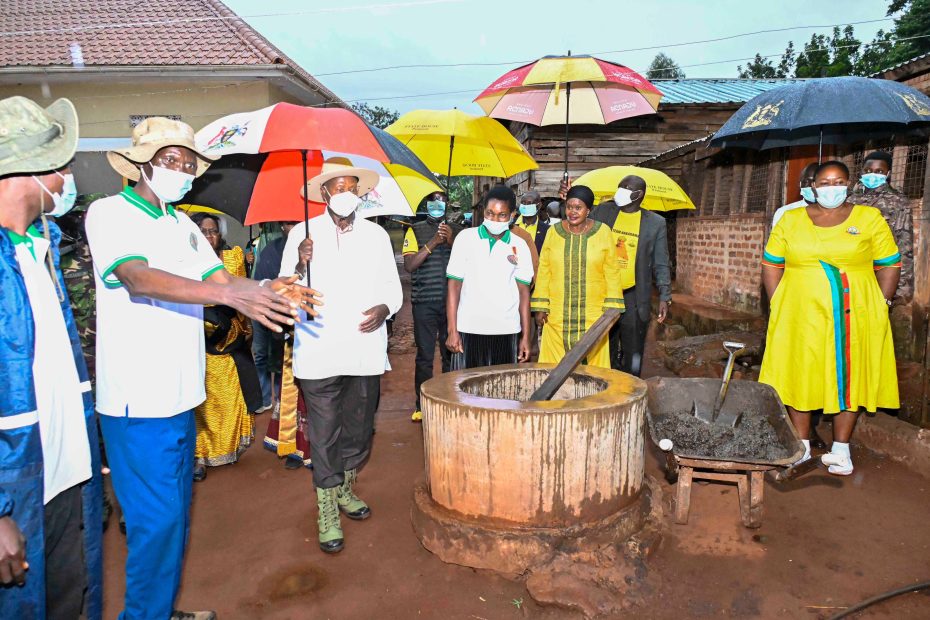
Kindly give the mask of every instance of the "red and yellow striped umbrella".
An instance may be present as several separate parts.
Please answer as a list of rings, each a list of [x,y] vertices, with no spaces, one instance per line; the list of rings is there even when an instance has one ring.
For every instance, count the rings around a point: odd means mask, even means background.
[[[547,56],[509,72],[502,76],[473,100],[491,117],[527,123],[539,126],[558,124],[566,124],[565,175],[567,179],[568,124],[606,124],[622,119],[655,113],[663,95],[651,82],[628,67],[589,56],[572,56]]]

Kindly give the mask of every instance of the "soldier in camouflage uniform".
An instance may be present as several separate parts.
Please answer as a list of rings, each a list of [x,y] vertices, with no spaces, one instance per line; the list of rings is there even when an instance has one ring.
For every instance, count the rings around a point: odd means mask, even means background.
[[[913,221],[909,200],[899,191],[891,187],[888,182],[891,173],[892,157],[890,153],[878,151],[866,155],[859,182],[854,189],[851,203],[872,206],[879,209],[890,227],[900,252],[902,261],[901,275],[896,293],[896,303],[907,303],[913,295]]]

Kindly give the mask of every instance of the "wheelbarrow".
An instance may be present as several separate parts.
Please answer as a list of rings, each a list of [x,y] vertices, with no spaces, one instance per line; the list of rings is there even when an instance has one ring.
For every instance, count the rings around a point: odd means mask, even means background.
[[[670,482],[677,482],[676,523],[688,523],[692,480],[699,479],[737,483],[741,520],[745,527],[756,528],[761,526],[765,474],[778,483],[793,479],[816,468],[820,459],[811,459],[796,467],[791,467],[804,455],[804,447],[778,395],[770,386],[752,381],[732,380],[720,414],[732,417],[742,414],[741,428],[746,428],[750,420],[763,418],[771,426],[783,458],[767,458],[754,453],[740,454],[735,450],[725,457],[718,456],[699,441],[682,442],[676,445],[674,436],[657,436],[656,429],[661,426],[667,428],[682,414],[691,411],[695,403],[713,403],[720,390],[720,380],[699,378],[655,378],[647,380],[647,415],[651,438],[666,454],[666,476]]]

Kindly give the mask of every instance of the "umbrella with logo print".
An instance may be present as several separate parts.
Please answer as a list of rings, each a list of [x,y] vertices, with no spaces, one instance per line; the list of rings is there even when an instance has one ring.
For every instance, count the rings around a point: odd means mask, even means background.
[[[504,74],[487,88],[474,100],[490,117],[528,123],[539,126],[565,124],[564,178],[568,179],[568,158],[569,124],[608,124],[618,120],[655,113],[663,94],[648,80],[628,67],[586,55],[574,56],[569,52],[566,56],[547,56]]]
[[[221,157],[206,173],[197,179],[192,190],[185,198],[187,202],[216,209],[231,216],[245,225],[274,221],[304,221],[323,212],[324,205],[309,200],[301,190],[310,178],[318,174],[325,159],[343,156],[356,166],[377,171],[381,179],[374,190],[362,198],[359,214],[363,217],[392,214],[410,215],[423,197],[441,189],[428,169],[412,151],[386,132],[367,123],[352,111],[341,108],[317,108],[280,103],[257,111],[233,114],[218,119],[196,133],[196,143],[204,152]]]

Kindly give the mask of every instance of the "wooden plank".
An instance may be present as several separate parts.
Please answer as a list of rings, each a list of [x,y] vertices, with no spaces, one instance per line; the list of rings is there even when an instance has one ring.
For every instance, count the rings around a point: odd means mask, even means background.
[[[677,484],[677,490],[675,516],[676,523],[681,524],[688,524],[690,504],[690,497],[692,485],[692,478],[693,470],[689,467],[682,467],[679,472],[679,478]]]
[[[768,464],[744,463],[729,461],[720,461],[716,460],[695,458],[678,455],[676,456],[681,464],[696,468],[724,471],[749,471],[758,470],[763,471],[772,469],[776,466]]]
[[[740,509],[741,520],[746,527],[750,527],[750,505],[751,501],[750,497],[749,480],[748,476],[743,475],[737,482],[738,486],[739,507]]]
[[[607,333],[610,328],[623,315],[620,309],[609,308],[588,328],[584,335],[564,356],[558,364],[549,374],[544,382],[534,391],[529,400],[533,401],[550,399],[579,364]]]
[[[754,471],[750,473],[750,487],[749,522],[746,527],[753,528],[758,528],[762,526],[764,486],[764,472],[758,471]]]

